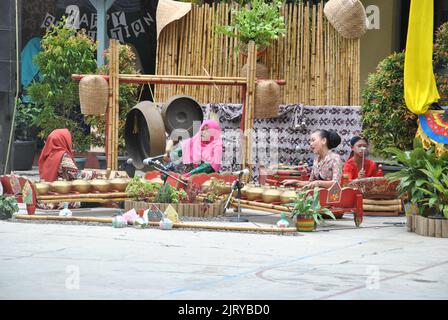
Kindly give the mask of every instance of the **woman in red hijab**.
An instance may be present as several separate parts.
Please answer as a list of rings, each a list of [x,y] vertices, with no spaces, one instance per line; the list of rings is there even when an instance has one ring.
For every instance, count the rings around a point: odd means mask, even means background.
[[[51,132],[47,138],[46,142],[39,159],[39,175],[41,180],[51,182],[61,178],[65,180],[85,179],[88,180],[97,177],[95,172],[82,171],[78,169],[74,161],[74,156],[72,148],[72,140],[70,132],[66,129],[56,129]]]

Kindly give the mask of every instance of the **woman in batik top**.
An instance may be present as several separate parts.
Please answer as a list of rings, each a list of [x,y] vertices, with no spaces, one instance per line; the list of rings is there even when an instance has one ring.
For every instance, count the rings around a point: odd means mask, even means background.
[[[330,130],[330,131],[319,129],[311,134],[310,143],[310,147],[315,156],[309,181],[301,181],[293,179],[284,180],[282,183],[285,185],[294,185],[312,188],[316,187],[325,188],[329,188],[336,182],[341,182],[343,164],[340,156],[332,151],[330,150],[335,148],[340,144],[341,140],[340,136],[334,131]]]

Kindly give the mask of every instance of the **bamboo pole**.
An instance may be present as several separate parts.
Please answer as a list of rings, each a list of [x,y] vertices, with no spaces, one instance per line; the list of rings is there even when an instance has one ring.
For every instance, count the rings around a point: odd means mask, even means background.
[[[39,195],[37,196],[37,200],[56,200],[60,199],[81,198],[100,198],[127,197],[127,194],[124,192],[112,192],[108,193],[91,193],[79,194],[53,195]]]
[[[251,41],[250,40],[248,48],[248,57],[247,62],[248,66],[247,71],[247,87],[245,103],[245,126],[244,130],[245,138],[245,155],[243,155],[244,160],[244,167],[249,169],[249,179],[252,179],[252,132],[254,121],[255,93],[256,64],[256,47],[255,42]]]
[[[384,200],[368,199],[364,198],[363,201],[364,204],[379,205],[401,205],[401,201],[400,199]]]
[[[265,232],[282,233],[297,232],[296,228],[288,228],[266,227],[253,227],[221,225],[208,225],[204,224],[182,223],[173,223],[173,228],[205,229],[212,230],[237,231],[246,231]],[[104,223],[112,223],[113,218],[82,217],[69,217],[51,216],[21,215],[17,215],[13,218],[21,220],[40,220],[63,221],[93,222]],[[148,224],[150,226],[159,226],[159,222],[149,221]]]
[[[253,210],[257,210],[274,213],[280,214],[285,212],[280,210],[268,208],[257,206],[246,204],[240,204],[241,208],[249,209]],[[236,204],[232,204],[232,207],[237,207],[237,205]]]
[[[119,122],[120,118],[119,107],[119,97],[120,87],[118,75],[119,73],[119,51],[120,45],[117,39],[116,42],[114,58],[114,73],[113,77],[114,87],[114,104],[115,112],[114,110],[115,115],[114,120],[114,165],[111,169],[114,170],[118,170],[118,157],[119,135]]]
[[[117,202],[121,202],[126,200],[130,200],[132,198],[127,197],[115,198],[106,198],[108,199],[94,197],[92,198],[63,198],[55,200],[48,199],[46,200],[39,200],[40,203],[51,203],[72,202],[91,202],[104,203]]]
[[[287,206],[275,205],[267,203],[254,201],[244,200],[240,200],[241,205],[242,204],[249,205],[256,207],[278,210],[284,212],[288,212],[291,210]],[[232,203],[236,203],[236,201],[233,197],[232,199]]]
[[[401,211],[402,209],[401,204],[399,205],[379,205],[363,204],[363,210],[366,211]]]

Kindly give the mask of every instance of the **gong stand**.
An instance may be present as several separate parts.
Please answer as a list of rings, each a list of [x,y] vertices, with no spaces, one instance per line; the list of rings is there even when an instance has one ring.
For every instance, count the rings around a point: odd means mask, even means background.
[[[118,170],[118,131],[119,109],[119,83],[148,84],[165,84],[223,86],[238,86],[242,87],[242,97],[243,111],[241,124],[241,128],[244,133],[243,146],[243,164],[242,169],[249,168],[249,179],[252,179],[252,131],[254,124],[255,91],[256,85],[256,46],[254,42],[250,41],[248,48],[247,66],[248,65],[246,77],[223,77],[201,76],[161,75],[119,74],[119,44],[118,40],[110,39],[109,77],[106,75],[102,76],[109,84],[109,102],[106,114],[106,147],[107,167],[113,170]],[[80,80],[87,75],[72,74],[72,80]],[[283,80],[276,80],[277,84],[282,85],[287,83]]]

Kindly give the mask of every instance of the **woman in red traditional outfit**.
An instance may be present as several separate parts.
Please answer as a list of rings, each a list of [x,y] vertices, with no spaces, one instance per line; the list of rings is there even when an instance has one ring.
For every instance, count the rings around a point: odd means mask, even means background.
[[[368,153],[368,140],[364,137],[358,136],[354,136],[350,141],[352,152],[349,159],[345,162],[343,171],[344,175],[348,175],[348,182],[359,178],[378,177],[382,177],[382,173],[378,169],[375,162],[371,160],[367,159]]]
[[[51,182],[59,179],[60,178],[64,180],[74,180],[79,179],[90,180],[97,177],[97,173],[94,171],[83,171],[78,169],[74,161],[74,156],[72,148],[72,140],[70,132],[66,129],[55,129],[48,135],[46,142],[39,159],[39,174],[41,181]],[[42,209],[60,209],[63,207],[63,203],[38,203],[38,207]],[[80,202],[69,203],[69,207],[72,208],[80,207]]]
[[[89,180],[96,177],[96,171],[82,171],[78,169],[74,161],[74,154],[72,148],[72,140],[70,132],[66,129],[55,129],[48,135],[46,142],[39,159],[39,176],[42,181],[51,182],[60,179],[67,180],[84,179]]]

